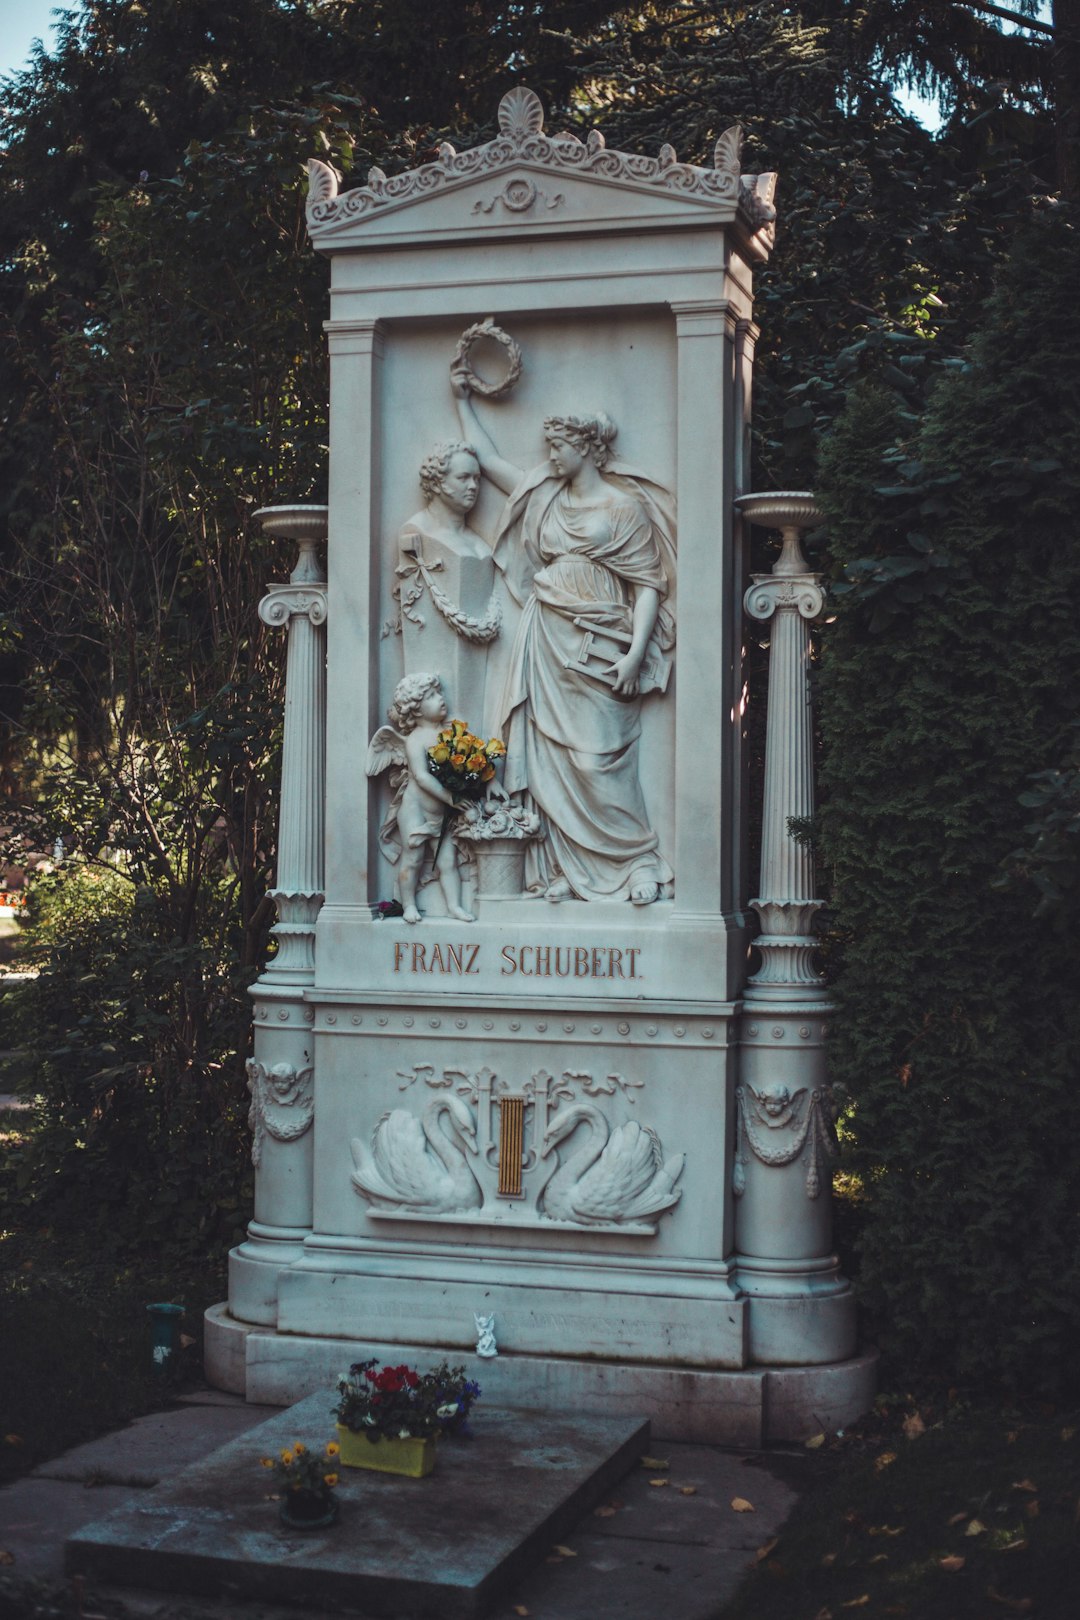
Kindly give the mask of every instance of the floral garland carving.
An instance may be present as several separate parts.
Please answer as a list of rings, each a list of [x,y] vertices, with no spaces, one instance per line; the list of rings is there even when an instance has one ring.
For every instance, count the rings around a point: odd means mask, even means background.
[[[467,615],[437,584],[431,575],[445,566],[439,558],[428,564],[418,545],[397,567],[396,572],[399,577],[393,593],[398,602],[401,615],[422,629],[425,619],[416,609],[417,602],[421,599],[425,585],[438,612],[457,634],[470,643],[484,645],[495,639],[501,626],[501,610],[497,595],[493,590],[482,618]],[[401,628],[392,624],[389,628]]]
[[[831,1089],[826,1086],[809,1091],[804,1086],[791,1095],[786,1085],[759,1092],[747,1084],[736,1087],[737,1122],[733,1193],[738,1198],[745,1190],[748,1158],[747,1147],[760,1162],[773,1168],[794,1163],[808,1143],[810,1148],[806,1183],[807,1197],[815,1200],[821,1192],[821,1165],[830,1166],[839,1156]],[[769,1134],[790,1131],[792,1135],[771,1140]]]
[[[254,1167],[259,1168],[266,1136],[284,1143],[296,1141],[310,1128],[314,1117],[313,1068],[309,1065],[297,1071],[291,1064],[280,1063],[269,1066],[255,1060],[247,1060],[246,1067],[251,1103],[247,1122],[253,1134],[251,1158]]]
[[[608,150],[601,132],[593,130],[584,142],[566,132],[548,136],[543,131],[543,110],[537,95],[521,86],[505,95],[499,105],[500,135],[492,141],[459,154],[449,142],[441,143],[437,160],[389,178],[379,167],[370,169],[366,185],[339,194],[340,177],[332,167],[316,159],[309,160],[308,225],[312,235],[480,176],[489,175],[524,161],[563,174],[579,174],[656,191],[679,194],[705,201],[739,204],[755,228],[768,225],[775,217],[769,177],[740,174],[741,129],[737,125],[724,132],[715,144],[713,169],[679,161],[674,148],[666,144],[657,158]]]

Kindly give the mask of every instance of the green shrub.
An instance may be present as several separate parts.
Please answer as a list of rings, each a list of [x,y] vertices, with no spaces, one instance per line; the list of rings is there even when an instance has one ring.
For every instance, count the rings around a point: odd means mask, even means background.
[[[1030,845],[1033,790],[1072,781],[1072,812],[1051,795],[1050,815],[1057,890],[1075,889],[1075,777],[1066,768],[1080,704],[1080,548],[1076,539],[1080,499],[1080,249],[1070,213],[1057,208],[1020,232],[966,366],[946,368],[920,422],[873,386],[857,391],[827,448],[820,493],[830,514],[838,616],[824,637],[819,692],[824,755],[821,842],[837,927],[833,1072],[854,1097],[852,1161],[867,1188],[860,1283],[883,1343],[911,1371],[931,1367],[953,1378],[993,1378],[1050,1391],[1075,1375],[1074,1339],[1080,1320],[1080,1088],[1080,931],[1075,910],[1060,909],[1053,931],[1035,913],[1042,893]]]

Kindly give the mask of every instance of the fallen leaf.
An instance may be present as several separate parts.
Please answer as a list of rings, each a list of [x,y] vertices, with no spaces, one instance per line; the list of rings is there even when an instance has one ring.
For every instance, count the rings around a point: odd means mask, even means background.
[[[1021,1532],[1016,1535],[1012,1540],[1002,1543],[997,1546],[995,1550],[1008,1553],[1018,1551],[1026,1550],[1029,1545],[1028,1538]]]
[[[1018,1437],[1019,1431],[1015,1430],[1011,1431],[1007,1431],[1005,1435],[1005,1440],[1007,1444],[1014,1444]]]
[[[525,1617],[531,1613],[526,1606],[522,1605],[515,1605],[513,1609],[514,1614],[520,1617]]]
[[[868,1530],[868,1534],[872,1537],[880,1536],[895,1537],[902,1535],[904,1532],[904,1526],[892,1526],[887,1525],[871,1526]]]
[[[938,1561],[941,1568],[949,1572],[957,1572],[965,1566],[966,1558],[960,1555],[949,1555],[939,1559]]]
[[[5,1567],[13,1565],[16,1561],[15,1554],[8,1550],[0,1550],[0,1565]]]
[[[981,1535],[986,1533],[987,1529],[986,1525],[977,1518],[972,1518],[965,1531],[965,1537],[971,1537]]]
[[[883,1452],[875,1460],[874,1466],[877,1471],[881,1471],[896,1460],[896,1453],[892,1452]]]
[[[826,1607],[822,1607],[814,1617],[814,1620],[833,1620],[832,1611]]]
[[[604,1505],[594,1509],[594,1516],[605,1518],[614,1516],[617,1510],[612,1505]]]
[[[821,1447],[825,1441],[825,1434],[821,1432],[804,1441],[805,1449],[816,1449]]]
[[[992,1586],[987,1586],[986,1595],[994,1602],[1004,1606],[1016,1613],[1026,1613],[1031,1611],[1035,1605],[1032,1598],[1028,1597],[1017,1599],[1010,1598],[1000,1593]]]
[[[1038,1517],[1040,1511],[1039,1500],[1033,1499],[1025,1504],[1024,1510],[1027,1517],[1032,1519]]]
[[[1025,1478],[1012,1484],[1011,1488],[1016,1491],[1026,1492],[1033,1495],[1037,1494],[1038,1488],[1030,1479]]]
[[[648,1480],[649,1485],[654,1488],[667,1488],[670,1484],[670,1480],[666,1478],[661,1477]]]
[[[697,1494],[697,1487],[693,1486],[683,1486],[679,1488],[679,1494],[686,1496]]]
[[[670,1465],[669,1460],[646,1456],[640,1456],[640,1466],[654,1472],[668,1469]]]
[[[870,1595],[866,1593],[857,1598],[842,1603],[841,1607],[845,1609],[851,1609],[861,1607],[867,1605],[870,1600]]]
[[[879,1553],[868,1559],[868,1564],[872,1566],[873,1565],[888,1561],[888,1555],[884,1553]]]
[[[836,1561],[837,1555],[834,1551],[823,1555],[821,1562],[821,1566],[825,1568],[831,1568]]]
[[[4,1436],[4,1444],[10,1447],[21,1447],[25,1443],[24,1439],[20,1434],[10,1433]]]
[[[1077,1431],[1075,1426],[1062,1427],[1060,1434],[1061,1441],[1065,1442],[1070,1441],[1075,1435]]]
[[[738,1513],[755,1512],[754,1505],[744,1498],[737,1496],[732,1499],[730,1505],[732,1510]]]
[[[779,1542],[779,1537],[774,1537],[757,1549],[755,1556],[755,1562],[759,1563],[765,1560],[777,1546]]]
[[[573,1549],[561,1544],[556,1544],[552,1549],[552,1553],[562,1558],[572,1558],[578,1556],[577,1552]]]
[[[925,1422],[919,1413],[915,1412],[905,1419],[902,1425],[903,1433],[907,1439],[912,1440],[922,1435],[926,1428]]]
[[[951,1516],[947,1521],[947,1526],[952,1527],[962,1522],[969,1517],[967,1511],[960,1511]]]

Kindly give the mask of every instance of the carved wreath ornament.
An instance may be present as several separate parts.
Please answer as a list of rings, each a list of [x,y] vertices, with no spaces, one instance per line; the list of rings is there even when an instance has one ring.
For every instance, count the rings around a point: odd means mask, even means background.
[[[747,1148],[764,1166],[779,1167],[794,1163],[808,1146],[806,1189],[809,1199],[816,1199],[821,1192],[821,1165],[830,1166],[838,1158],[839,1150],[836,1136],[831,1091],[827,1086],[815,1089],[800,1088],[792,1095],[785,1085],[759,1092],[746,1083],[736,1088],[737,1130],[733,1190],[735,1197],[743,1195],[746,1184]]]
[[[686,196],[705,202],[736,203],[754,228],[768,232],[775,218],[773,175],[742,175],[740,170],[741,128],[737,124],[724,132],[715,143],[712,169],[679,161],[673,147],[665,144],[656,158],[607,150],[603,135],[594,129],[584,142],[570,133],[544,134],[544,111],[537,95],[523,86],[504,95],[498,109],[500,135],[494,140],[460,154],[448,141],[439,146],[437,160],[389,178],[379,167],[369,170],[366,185],[339,194],[340,176],[332,167],[317,159],[309,159],[308,225],[313,236],[391,207],[526,163],[561,176],[577,174],[639,189]],[[525,216],[541,193],[530,180],[515,181],[500,194],[509,209]],[[550,208],[563,199],[545,199]]]
[[[314,1114],[313,1069],[310,1065],[297,1071],[292,1065],[280,1063],[269,1066],[255,1060],[247,1060],[246,1069],[251,1100],[248,1123],[253,1135],[251,1154],[253,1166],[259,1168],[266,1136],[286,1144],[298,1140],[311,1126]]]

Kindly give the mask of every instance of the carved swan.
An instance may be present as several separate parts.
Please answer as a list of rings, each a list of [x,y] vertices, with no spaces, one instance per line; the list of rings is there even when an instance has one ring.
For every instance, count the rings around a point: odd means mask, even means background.
[[[461,1144],[476,1154],[476,1124],[471,1110],[461,1099],[449,1093],[431,1101],[421,1119],[401,1108],[384,1114],[373,1133],[371,1150],[358,1138],[350,1142],[355,1169],[350,1176],[354,1186],[366,1198],[379,1205],[392,1205],[427,1213],[447,1212],[476,1207],[482,1203],[481,1190],[467,1162]],[[448,1114],[453,1136],[448,1136],[439,1121]]]
[[[588,1104],[580,1103],[560,1110],[549,1123],[541,1151],[546,1156],[584,1121],[592,1128],[586,1142],[560,1166],[543,1192],[543,1211],[551,1218],[582,1223],[645,1220],[673,1206],[682,1195],[675,1187],[686,1160],[682,1153],[665,1165],[660,1143],[654,1131],[631,1120],[610,1132],[604,1114]]]

